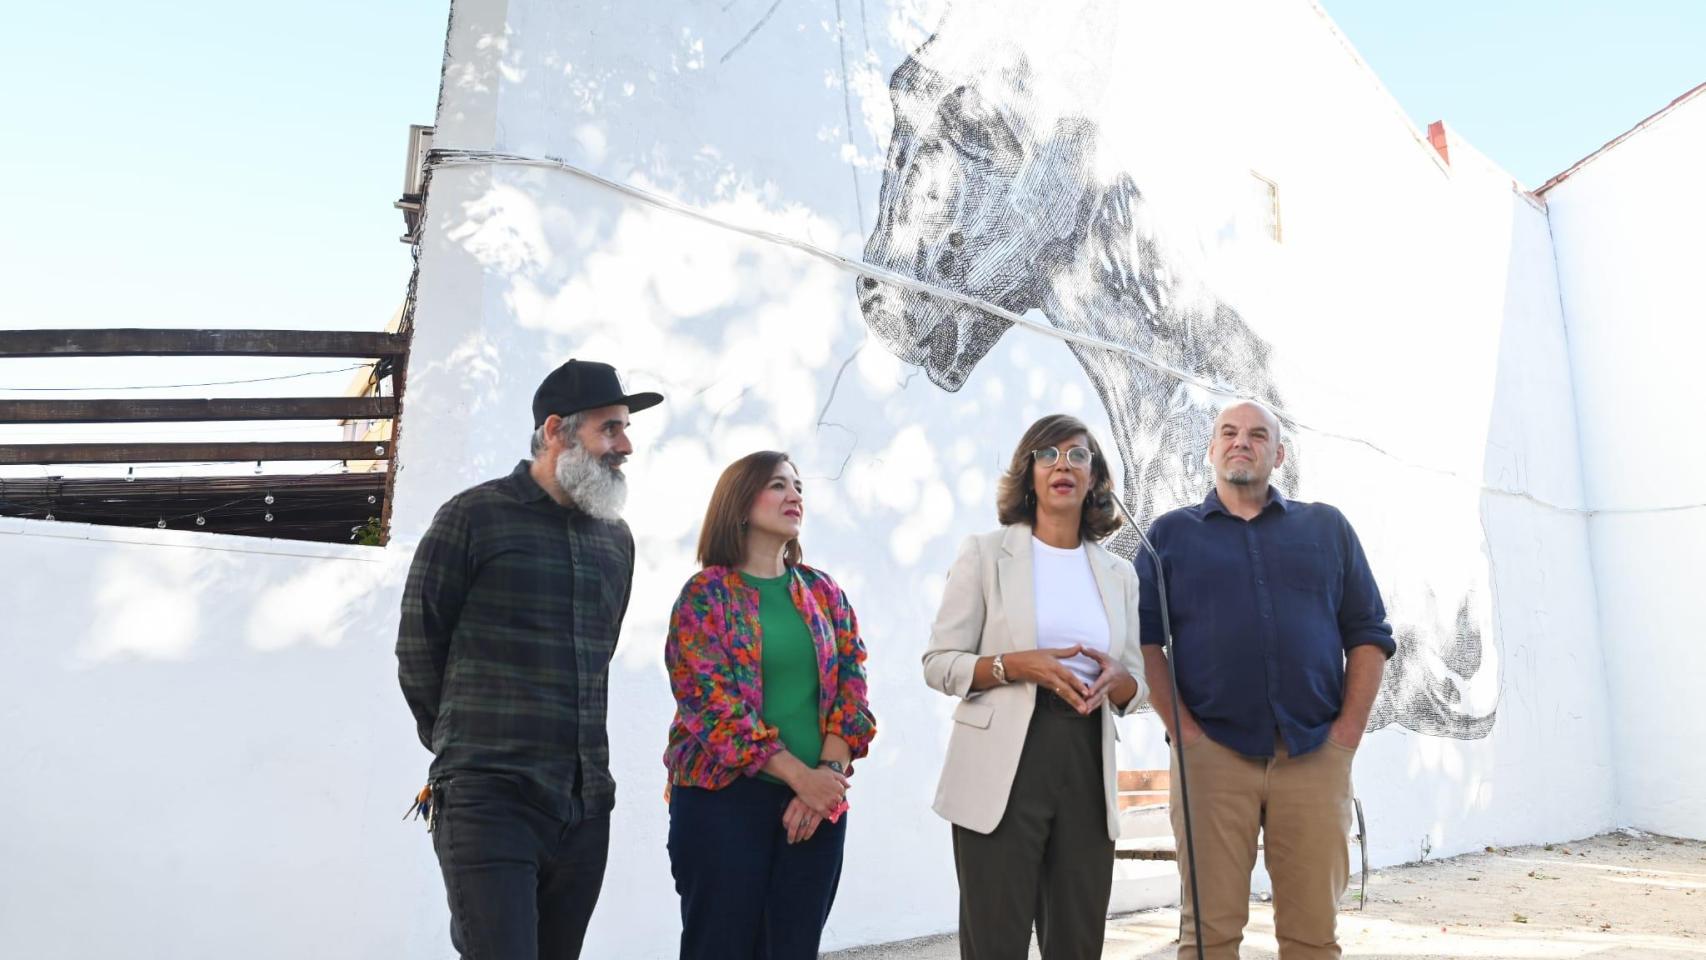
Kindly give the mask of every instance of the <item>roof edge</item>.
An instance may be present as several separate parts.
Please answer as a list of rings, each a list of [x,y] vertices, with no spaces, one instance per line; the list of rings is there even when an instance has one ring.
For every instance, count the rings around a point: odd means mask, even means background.
[[[1644,129],[1660,120],[1688,101],[1706,93],[1706,83],[1701,83],[1676,98],[1659,110],[1645,118],[1628,130],[1603,145],[1553,177],[1533,191],[1536,195],[1542,195],[1551,188],[1565,181],[1583,167]]]
[[[1349,56],[1353,63],[1373,85],[1423,152],[1441,172],[1449,178],[1452,174],[1450,166],[1429,140],[1428,132],[1413,119],[1386,85],[1380,76],[1360,53],[1348,36],[1339,26],[1322,4],[1321,0],[1304,0],[1311,10],[1327,28],[1329,33]]]

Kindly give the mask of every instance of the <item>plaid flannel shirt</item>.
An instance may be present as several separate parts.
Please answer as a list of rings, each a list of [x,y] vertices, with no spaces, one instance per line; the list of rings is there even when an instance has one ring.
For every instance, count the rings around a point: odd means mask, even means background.
[[[401,688],[416,719],[421,740],[435,755],[429,776],[435,781],[465,774],[499,775],[514,779],[531,800],[569,820],[609,813],[614,799],[606,726],[608,668],[629,599],[634,559],[633,537],[623,521],[606,522],[555,502],[534,482],[524,459],[508,477],[482,483],[454,497],[441,508],[416,552],[403,595],[397,650]]]

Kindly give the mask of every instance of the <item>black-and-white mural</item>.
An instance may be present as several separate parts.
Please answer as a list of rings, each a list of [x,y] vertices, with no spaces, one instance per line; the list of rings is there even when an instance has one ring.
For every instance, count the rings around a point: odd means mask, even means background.
[[[1273,375],[1272,348],[1240,313],[1216,297],[1170,252],[1141,185],[1103,154],[1104,131],[1090,105],[1103,102],[1110,55],[1093,32],[1046,31],[1031,42],[1023,31],[980,32],[990,18],[966,18],[962,34],[951,13],[938,30],[893,71],[889,85],[894,121],[875,224],[864,250],[865,262],[1023,314],[1036,309],[1056,328],[1130,348],[1126,351],[1068,343],[1106,410],[1124,471],[1124,499],[1140,522],[1201,498],[1213,481],[1203,453],[1215,414],[1225,399],[1144,362],[1135,353],[1284,410],[1284,391]],[[1464,695],[1483,665],[1483,637],[1472,594],[1449,616],[1408,620],[1403,605],[1392,605],[1399,646],[1371,720],[1371,730],[1394,723],[1421,734],[1469,739],[1487,736],[1497,711]],[[920,366],[939,388],[956,392],[1011,324],[985,310],[866,276],[856,282],[867,327],[902,360]],[[1288,435],[1288,462],[1275,482],[1289,494],[1307,497],[1307,436]],[[1123,532],[1111,546],[1127,558],[1137,551],[1136,537]]]

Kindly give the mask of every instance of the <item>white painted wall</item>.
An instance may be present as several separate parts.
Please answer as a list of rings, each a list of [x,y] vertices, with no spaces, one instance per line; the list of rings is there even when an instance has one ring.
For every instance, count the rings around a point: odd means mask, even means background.
[[[1490,663],[1466,698],[1499,697],[1500,721],[1485,741],[1444,740],[1390,728],[1370,736],[1358,773],[1378,863],[1595,832],[1614,823],[1608,727],[1567,355],[1545,214],[1464,144],[1446,169],[1311,5],[1244,3],[1233,14],[1159,4],[1119,42],[1164,35],[1119,79],[1147,96],[1102,104],[1112,163],[1139,171],[1192,265],[1273,344],[1292,410],[1307,425],[1308,495],[1341,504],[1359,526],[1397,606],[1415,620],[1431,615],[1427,595],[1489,584]],[[416,527],[446,494],[504,468],[520,448],[528,396],[539,377],[568,354],[611,360],[670,401],[637,417],[630,515],[641,549],[634,604],[612,679],[614,765],[622,788],[607,902],[595,919],[588,952],[614,956],[669,956],[675,935],[658,756],[671,706],[661,673],[661,638],[670,598],[689,573],[697,522],[717,470],[734,457],[764,446],[792,450],[809,476],[808,555],[848,584],[871,643],[872,694],[882,731],[855,788],[848,864],[827,943],[846,945],[949,929],[955,918],[947,829],[927,810],[952,705],[921,687],[916,660],[958,538],[992,525],[993,476],[1028,419],[1055,408],[1078,411],[1105,432],[1106,414],[1061,343],[1021,329],[1008,332],[959,393],[942,392],[867,334],[846,272],[808,255],[649,206],[564,171],[505,166],[440,169],[434,184],[397,516]],[[783,7],[748,37],[763,10],[672,7],[643,12],[538,2],[458,3],[458,23],[480,21],[491,35],[466,47],[502,51],[491,83],[447,91],[444,110],[496,116],[489,141],[472,135],[444,146],[561,158],[586,171],[672,198],[706,214],[857,258],[872,222],[890,119],[885,89],[892,68],[933,28],[939,11],[927,4],[866,5],[864,16],[828,1]],[[1278,247],[1254,237],[1241,205],[1250,168],[1280,182],[1286,238]],[[1164,763],[1153,719],[1132,721],[1121,749],[1132,767]],[[1213,49],[1215,67],[1201,85],[1168,83]],[[1381,452],[1327,434],[1369,439]]]
[[[457,166],[433,175],[390,548],[365,551],[284,546],[177,532],[116,531],[0,520],[0,766],[19,784],[0,793],[0,928],[21,956],[70,957],[449,957],[442,889],[425,832],[398,819],[428,764],[395,684],[392,650],[401,573],[432,511],[455,490],[506,471],[526,450],[529,396],[542,375],[569,355],[609,360],[669,401],[636,417],[629,514],[640,546],[633,602],[611,675],[613,767],[620,786],[610,870],[586,955],[619,958],[673,956],[677,909],[668,871],[660,755],[672,706],[660,662],[663,631],[715,474],[732,458],[765,446],[791,450],[808,478],[807,556],[847,586],[866,629],[879,738],[853,790],[847,867],[826,946],[883,941],[952,928],[956,905],[946,826],[928,811],[952,703],[922,687],[917,658],[959,538],[993,525],[993,479],[1023,426],[1046,411],[1076,411],[1106,437],[1108,416],[1060,341],[1010,330],[958,393],[942,392],[867,333],[848,273],[813,256],[651,207],[569,174],[537,168]],[[1445,169],[1311,4],[1246,0],[1229,4],[1159,3],[1120,23],[1118,93],[1099,107],[1113,164],[1140,174],[1187,266],[1271,343],[1307,465],[1305,496],[1341,504],[1359,528],[1396,611],[1417,624],[1479,584],[1491,651],[1466,701],[1498,700],[1499,720],[1486,740],[1443,740],[1389,727],[1368,737],[1356,772],[1378,864],[1596,832],[1615,823],[1609,714],[1574,420],[1570,366],[1545,215],[1464,145]],[[872,223],[888,129],[887,75],[938,22],[933,1],[786,3],[755,31],[760,4],[624,6],[539,0],[459,0],[454,5],[436,145],[561,157],[598,174],[671,196],[705,213],[857,257]],[[1248,170],[1280,182],[1286,241],[1277,247],[1248,229]],[[1134,768],[1165,764],[1155,720],[1127,721],[1121,759]]]
[[[1699,406],[1698,358],[1706,348],[1706,311],[1697,283],[1706,248],[1698,226],[1706,212],[1706,184],[1699,175],[1706,152],[1706,97],[1697,95],[1582,167],[1547,193],[1569,336],[1589,502],[1600,511],[1590,522],[1606,672],[1610,683],[1621,818],[1636,826],[1675,835],[1706,838],[1706,757],[1698,747],[1698,678],[1706,675],[1706,635],[1696,601],[1698,575],[1706,563],[1706,448],[1690,437]]]
[[[0,524],[0,762],[7,773],[0,803],[0,922],[8,956],[54,958],[372,957],[437,955],[445,933],[433,909],[443,897],[431,852],[398,819],[421,778],[417,740],[398,722],[392,649],[402,572],[397,551],[249,539],[178,531],[138,530],[7,519]]]

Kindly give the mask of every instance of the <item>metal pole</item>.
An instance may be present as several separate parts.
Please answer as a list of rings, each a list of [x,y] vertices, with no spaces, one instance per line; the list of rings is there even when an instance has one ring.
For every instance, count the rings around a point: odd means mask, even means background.
[[[1188,873],[1197,960],[1205,959],[1200,913],[1196,862],[1194,856],[1194,839],[1185,760],[1182,750],[1180,703],[1173,635],[1171,629],[1165,577],[1160,556],[1147,536],[1120,498],[1114,497],[1114,502],[1133,528],[1153,563],[1163,629],[1164,646],[1172,696],[1172,721],[1174,754],[1178,771],[1185,837],[1185,852]]]

